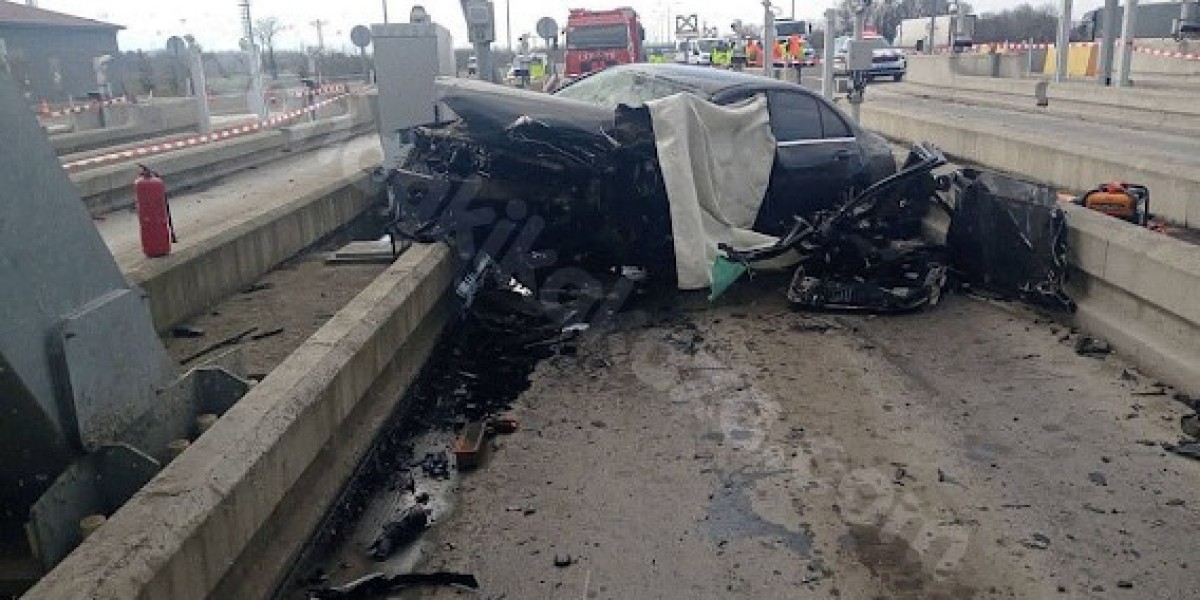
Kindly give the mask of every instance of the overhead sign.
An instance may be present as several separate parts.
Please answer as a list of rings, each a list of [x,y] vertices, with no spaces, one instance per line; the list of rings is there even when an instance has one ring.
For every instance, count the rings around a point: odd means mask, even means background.
[[[543,17],[537,22],[536,29],[539,36],[548,41],[558,38],[559,28],[557,23],[553,18],[547,17]]]
[[[675,31],[676,35],[685,36],[700,36],[700,30],[699,19],[696,13],[691,15],[677,15],[675,18]]]
[[[360,48],[365,48],[371,44],[371,35],[370,30],[368,27],[361,25],[356,25],[351,31],[350,37],[353,44]]]

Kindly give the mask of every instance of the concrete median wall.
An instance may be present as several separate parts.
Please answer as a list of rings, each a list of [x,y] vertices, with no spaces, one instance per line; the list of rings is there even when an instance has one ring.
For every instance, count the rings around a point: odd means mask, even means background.
[[[141,139],[181,132],[196,131],[199,123],[195,99],[160,99],[147,104],[129,105],[118,104],[104,108],[106,126],[102,128],[76,128],[74,132],[54,135],[49,138],[58,155],[72,154]],[[87,118],[98,119],[98,111],[88,111]]]
[[[1200,296],[1200,246],[1179,240],[1065,202],[1062,206],[1067,216],[1071,270],[1068,282],[1068,293],[1079,304],[1074,320],[1081,329],[1106,340],[1147,373],[1193,396],[1200,396],[1200,306],[1194,299]],[[925,219],[923,233],[929,239],[943,244],[950,221],[942,211],[935,210]]]
[[[145,163],[164,176],[171,193],[209,182],[229,174],[286,156],[286,152],[307,150],[324,145],[339,142],[372,130],[374,123],[364,96],[355,96],[341,102],[343,116],[296,124],[271,131],[237,137],[223,141],[145,157],[71,173],[70,177],[91,213],[97,215],[133,206],[133,183],[138,173],[137,162]]]
[[[70,174],[70,179],[75,183],[86,206],[93,216],[132,206],[134,202],[133,184],[138,174],[137,162],[142,162],[161,174],[168,185],[171,193],[241,170],[273,160],[279,156],[286,144],[286,135],[278,130],[234,138],[220,142],[145,157],[134,161],[118,163]]]
[[[163,331],[201,312],[249,285],[281,263],[354,220],[370,206],[378,190],[367,171],[359,171],[310,192],[305,195],[163,258],[151,261],[125,274],[130,283],[141,287],[146,293],[156,329]]]
[[[1137,227],[1077,206],[1065,205],[1071,232],[1071,263],[1074,268],[1070,291],[1080,304],[1076,319],[1082,328],[1107,340],[1144,370],[1194,395],[1200,395],[1200,297],[1200,246]]]
[[[96,598],[189,599],[268,597],[373,440],[426,360],[450,312],[446,293],[455,270],[449,253],[443,246],[416,246],[407,253],[322,328],[165,469],[27,594],[27,599]]]
[[[868,102],[862,106],[863,125],[891,139],[905,142],[928,141],[935,143],[949,155],[962,161],[1005,172],[1014,173],[1064,189],[1080,191],[1090,189],[1098,182],[1118,179],[1146,184],[1154,191],[1153,212],[1175,223],[1193,226],[1200,225],[1200,175],[1183,165],[1156,160],[1138,159],[1112,151],[1103,151],[1067,144],[1061,140],[1021,135],[979,123],[916,114],[903,108]]]

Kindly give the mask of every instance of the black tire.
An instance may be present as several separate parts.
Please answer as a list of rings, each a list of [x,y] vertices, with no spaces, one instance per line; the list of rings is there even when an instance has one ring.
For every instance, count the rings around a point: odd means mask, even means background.
[[[893,75],[893,81],[895,82],[899,82],[903,80],[904,76],[904,74],[897,74]]]

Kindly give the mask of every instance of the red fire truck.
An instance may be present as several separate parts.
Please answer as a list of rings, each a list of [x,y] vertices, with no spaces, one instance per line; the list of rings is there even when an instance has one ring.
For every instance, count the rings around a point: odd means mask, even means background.
[[[646,35],[635,10],[625,7],[612,10],[596,11],[581,9],[571,9],[566,28],[566,73],[568,77],[575,77],[615,65],[642,61],[642,45]]]

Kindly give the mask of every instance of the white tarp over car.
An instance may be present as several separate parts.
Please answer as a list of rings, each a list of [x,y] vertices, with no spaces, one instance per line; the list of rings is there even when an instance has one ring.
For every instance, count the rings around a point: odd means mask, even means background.
[[[711,268],[719,253],[717,244],[726,243],[741,250],[774,244],[776,238],[751,230],[768,188],[777,144],[771,130],[767,100],[764,95],[737,105],[719,106],[694,95],[685,93],[647,102],[655,131],[657,151],[670,207],[678,283],[680,289],[691,290],[711,287]]]

